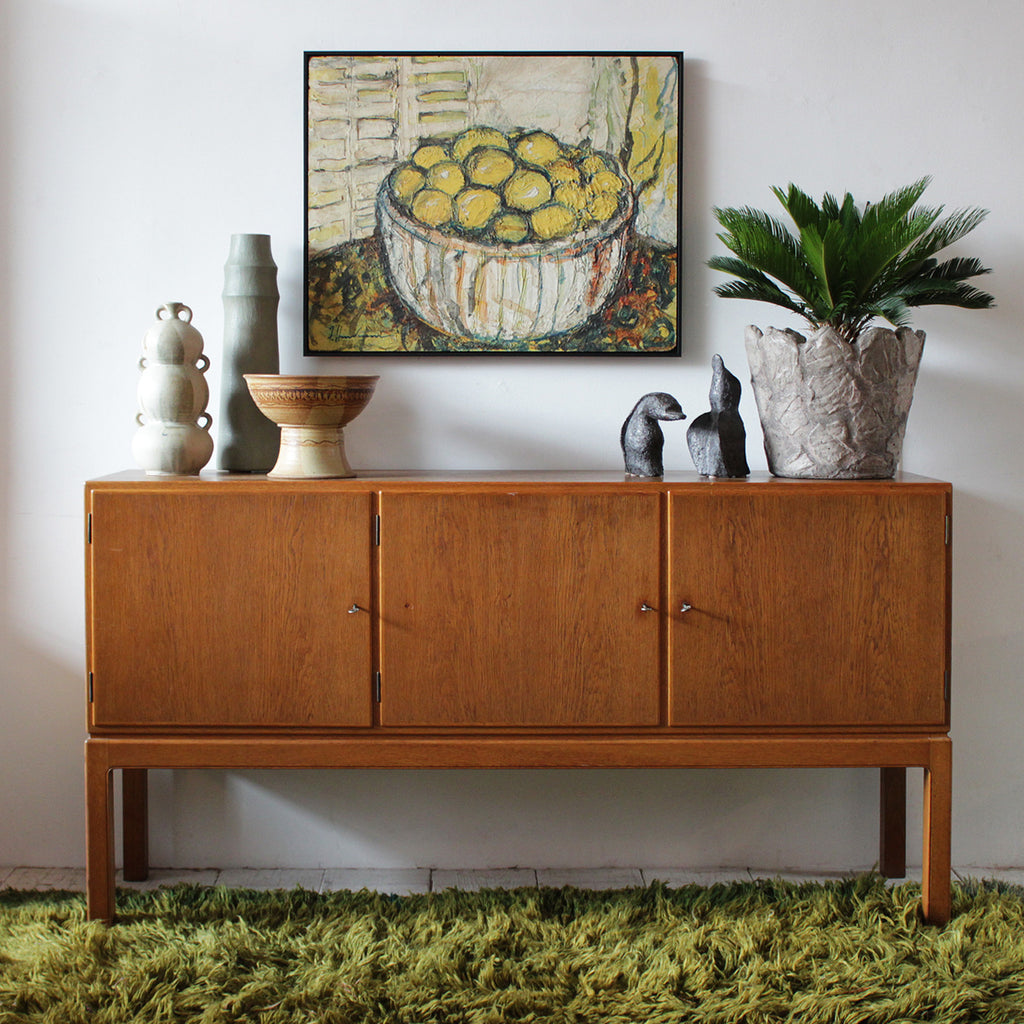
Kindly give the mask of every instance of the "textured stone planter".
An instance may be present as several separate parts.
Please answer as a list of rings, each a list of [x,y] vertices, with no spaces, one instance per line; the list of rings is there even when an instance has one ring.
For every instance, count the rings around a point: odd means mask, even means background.
[[[822,328],[806,338],[794,331],[769,328],[764,333],[752,326],[746,329],[746,348],[769,468],[775,476],[826,479],[868,479],[893,477],[900,460],[905,429],[925,338],[924,332],[902,329],[870,328],[852,345],[844,341],[830,328]]]

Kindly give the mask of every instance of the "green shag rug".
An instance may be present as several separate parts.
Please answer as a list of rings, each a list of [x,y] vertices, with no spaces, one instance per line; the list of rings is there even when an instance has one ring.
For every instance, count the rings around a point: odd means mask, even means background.
[[[904,1024],[908,1022],[1024,1022],[1024,892],[991,882],[954,886],[954,919],[943,929],[921,924],[918,886],[887,887],[880,878],[869,876],[835,883],[800,885],[777,882],[593,892],[570,889],[453,891],[397,898],[368,893],[261,892],[184,886],[147,893],[119,892],[119,922],[112,927],[86,921],[81,894],[0,891],[0,1023],[123,1024],[171,1021],[346,1024],[500,1024],[504,1022],[772,1024]]]

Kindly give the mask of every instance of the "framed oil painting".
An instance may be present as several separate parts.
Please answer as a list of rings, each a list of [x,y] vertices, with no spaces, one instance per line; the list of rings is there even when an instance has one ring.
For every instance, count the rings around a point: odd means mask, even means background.
[[[306,355],[481,354],[675,355],[679,353],[680,283],[681,54],[355,54],[306,52]]]

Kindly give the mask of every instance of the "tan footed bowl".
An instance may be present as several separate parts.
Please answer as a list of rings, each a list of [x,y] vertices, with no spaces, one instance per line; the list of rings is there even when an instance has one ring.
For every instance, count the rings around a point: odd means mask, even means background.
[[[324,479],[356,476],[345,455],[343,428],[363,410],[373,394],[379,376],[262,375],[244,374],[251,396],[262,413],[281,428],[281,441],[278,460],[267,476],[286,479]]]

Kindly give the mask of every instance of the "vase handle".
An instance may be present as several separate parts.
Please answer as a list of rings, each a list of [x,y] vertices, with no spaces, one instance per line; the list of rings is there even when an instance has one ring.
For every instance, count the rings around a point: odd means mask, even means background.
[[[157,309],[156,316],[158,320],[180,319],[189,324],[193,316],[191,308],[184,304],[179,302],[168,302]]]

